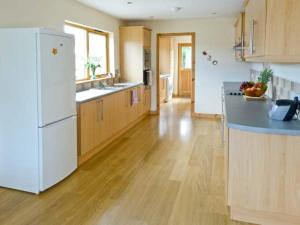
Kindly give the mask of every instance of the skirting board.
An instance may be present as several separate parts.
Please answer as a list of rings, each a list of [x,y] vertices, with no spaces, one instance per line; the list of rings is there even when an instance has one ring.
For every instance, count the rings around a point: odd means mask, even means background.
[[[159,115],[158,111],[150,111],[149,115]]]
[[[196,113],[192,113],[192,117],[195,118],[200,118],[211,119],[220,120],[222,116],[219,114],[210,114]]]

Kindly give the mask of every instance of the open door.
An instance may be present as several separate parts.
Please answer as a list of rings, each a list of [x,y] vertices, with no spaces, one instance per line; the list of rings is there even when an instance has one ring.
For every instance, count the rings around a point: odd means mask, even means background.
[[[178,84],[179,96],[191,97],[192,91],[192,44],[186,43],[182,44],[182,43],[178,45],[178,53],[179,51],[178,58]]]

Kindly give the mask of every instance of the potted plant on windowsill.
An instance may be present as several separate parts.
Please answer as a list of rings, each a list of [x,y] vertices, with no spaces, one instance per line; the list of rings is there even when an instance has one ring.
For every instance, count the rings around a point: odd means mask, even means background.
[[[94,60],[91,58],[89,58],[87,63],[86,64],[87,69],[91,70],[92,74],[91,78],[92,80],[96,79],[96,70],[97,68],[101,68],[101,67],[100,63],[95,62],[99,60]]]

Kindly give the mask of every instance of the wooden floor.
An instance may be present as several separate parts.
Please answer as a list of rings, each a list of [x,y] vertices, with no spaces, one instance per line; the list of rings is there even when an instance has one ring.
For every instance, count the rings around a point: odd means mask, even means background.
[[[195,120],[191,119],[188,99],[176,99],[171,103],[162,105],[160,117],[152,116],[143,121],[94,158],[85,164],[66,180],[48,191],[38,196],[6,189],[0,189],[0,225],[6,225],[242,225],[242,223],[230,221],[224,201],[223,153],[220,130],[220,122],[211,120]]]

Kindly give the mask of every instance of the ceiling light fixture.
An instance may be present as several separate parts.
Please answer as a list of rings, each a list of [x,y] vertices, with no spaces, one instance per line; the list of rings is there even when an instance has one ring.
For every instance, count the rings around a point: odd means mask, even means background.
[[[127,1],[128,6],[129,5],[133,4],[133,2],[131,1]]]
[[[177,12],[183,9],[182,8],[182,7],[173,7],[172,10],[173,12]]]

